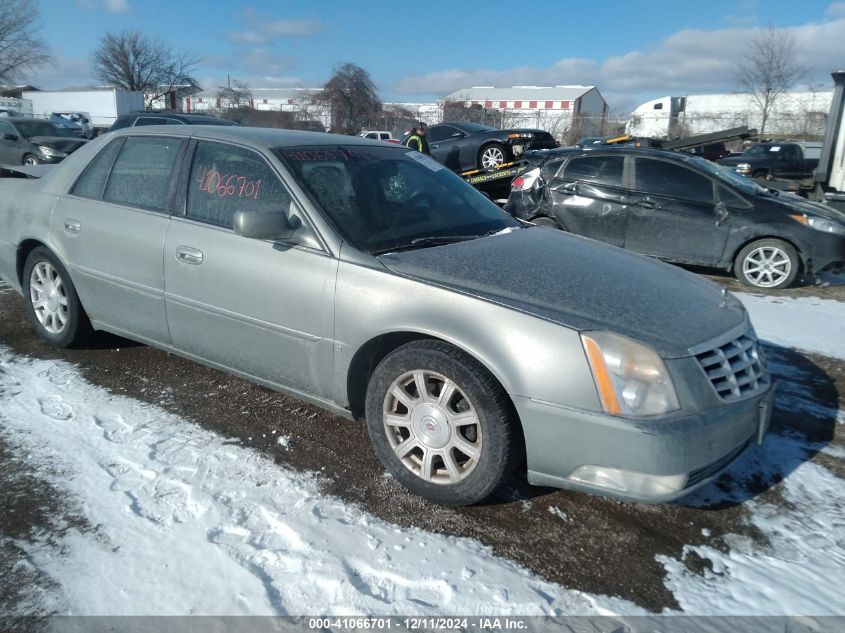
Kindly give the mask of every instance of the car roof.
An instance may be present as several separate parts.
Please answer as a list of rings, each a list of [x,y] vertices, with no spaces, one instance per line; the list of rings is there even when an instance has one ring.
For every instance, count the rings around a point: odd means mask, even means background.
[[[3,119],[4,121],[19,122],[36,122],[54,124],[49,119],[45,119],[32,117],[4,117]]]
[[[571,147],[546,150],[539,150],[545,152],[548,160],[559,157],[564,157],[576,155],[594,155],[598,153],[635,155],[658,158],[668,158],[678,160],[685,162],[697,162],[697,157],[687,153],[669,149],[633,147],[631,146],[619,146],[595,145],[582,148],[578,147]]]
[[[204,114],[188,113],[165,111],[137,111],[121,116],[130,117],[140,117],[142,116],[154,118],[171,118],[189,121],[202,121],[206,120],[217,121],[228,121],[228,119]],[[233,126],[236,123],[231,122]]]
[[[214,140],[249,142],[254,145],[268,148],[306,146],[366,145],[382,148],[391,147],[406,149],[399,145],[391,145],[378,140],[368,139],[358,136],[349,136],[317,132],[271,128],[236,126],[200,125],[185,126],[163,125],[151,125],[138,127],[122,128],[110,133],[116,136],[129,136],[165,134],[169,136],[198,137]]]

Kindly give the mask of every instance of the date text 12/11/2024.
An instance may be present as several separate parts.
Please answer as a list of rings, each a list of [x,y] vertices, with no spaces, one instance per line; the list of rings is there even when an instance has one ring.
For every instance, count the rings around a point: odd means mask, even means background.
[[[395,628],[401,630],[459,630],[464,631],[473,629],[484,630],[524,630],[528,628],[527,622],[521,618],[503,617],[394,617],[328,617],[308,618],[308,629],[351,630],[389,630]]]

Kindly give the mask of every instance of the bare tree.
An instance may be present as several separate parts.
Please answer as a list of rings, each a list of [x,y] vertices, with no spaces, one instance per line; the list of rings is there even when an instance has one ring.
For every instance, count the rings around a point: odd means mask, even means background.
[[[198,61],[186,52],[174,52],[158,38],[150,38],[138,31],[124,31],[118,35],[108,33],[100,39],[100,46],[93,52],[91,64],[94,76],[112,86],[126,90],[143,92],[148,95],[146,107],[150,108],[155,100],[173,91],[176,86],[195,85],[196,81],[190,74]]]
[[[36,33],[39,14],[38,4],[32,0],[0,0],[0,83],[12,81],[26,70],[39,66],[50,59],[46,46]]]
[[[760,136],[764,134],[767,122],[774,106],[780,97],[797,83],[800,78],[807,73],[808,69],[797,61],[795,40],[790,33],[778,31],[770,24],[767,29],[759,31],[751,37],[748,54],[739,64],[736,73],[736,81],[743,89],[751,94],[761,114]]]
[[[355,64],[345,63],[335,69],[335,73],[325,85],[322,91],[315,96],[315,101],[331,108],[331,130],[336,133],[357,134],[373,116],[382,113],[382,103],[378,96],[373,82],[367,71]]]
[[[216,95],[221,101],[225,100],[229,109],[240,109],[249,108],[249,102],[253,96],[246,82],[234,80],[225,87],[220,87]]]

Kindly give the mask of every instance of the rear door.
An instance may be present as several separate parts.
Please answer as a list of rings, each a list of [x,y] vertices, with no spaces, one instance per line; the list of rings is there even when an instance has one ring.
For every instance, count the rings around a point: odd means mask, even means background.
[[[70,269],[70,273],[83,304],[91,319],[123,332],[161,343],[170,343],[164,308],[162,251],[175,192],[177,168],[184,154],[185,140],[163,136],[122,136],[109,142],[88,165],[69,193],[58,198],[51,221],[51,234]]]
[[[596,239],[618,246],[624,246],[627,208],[626,191],[624,187],[626,157],[622,155],[604,155],[591,153],[587,155],[570,159],[555,176],[549,187],[553,215],[567,231]]]
[[[333,305],[337,260],[324,249],[283,181],[262,154],[246,147],[213,141],[199,141],[194,148],[183,213],[175,215],[167,232],[164,251],[167,317],[174,345],[191,355],[301,393],[327,396],[333,349]],[[296,244],[244,238],[231,229],[236,210],[285,210],[301,218],[305,225]]]
[[[21,164],[24,151],[28,144],[21,136],[17,130],[8,122],[4,121],[0,117],[0,164],[18,165]],[[17,137],[15,140],[5,139],[2,137],[6,134]]]
[[[624,248],[644,254],[674,261],[701,264],[711,264],[720,261],[730,231],[730,219],[718,214],[714,182],[707,176],[687,166],[674,161],[636,156],[633,161],[632,179],[633,185],[629,201]]]

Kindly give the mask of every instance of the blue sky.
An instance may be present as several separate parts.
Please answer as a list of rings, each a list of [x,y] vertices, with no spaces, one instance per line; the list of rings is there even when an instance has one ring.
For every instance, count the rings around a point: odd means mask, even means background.
[[[658,96],[735,90],[731,72],[753,29],[770,24],[793,35],[803,62],[812,68],[805,83],[826,87],[833,66],[845,67],[845,3],[816,0],[710,0],[706,2],[642,0],[605,0],[497,2],[431,0],[412,4],[389,0],[251,1],[71,0],[41,0],[43,32],[57,62],[24,78],[42,89],[92,84],[88,58],[103,33],[131,28],[163,39],[171,48],[190,51],[201,60],[194,73],[205,89],[224,83],[227,75],[247,82],[250,87],[318,87],[328,79],[335,65],[349,61],[370,72],[384,101],[432,101],[456,89],[478,86],[580,84],[597,85],[613,108],[624,109]]]

